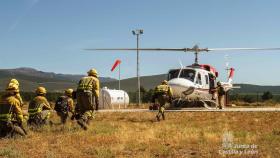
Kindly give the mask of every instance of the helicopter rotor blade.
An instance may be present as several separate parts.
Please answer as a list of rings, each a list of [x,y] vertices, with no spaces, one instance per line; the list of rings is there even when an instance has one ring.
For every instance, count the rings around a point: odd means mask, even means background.
[[[125,51],[137,51],[135,50],[144,51],[174,51],[191,52],[200,52],[217,51],[257,51],[264,50],[271,51],[280,50],[280,48],[201,48],[194,46],[196,47],[190,48],[137,48],[110,48],[92,49],[85,49],[83,50],[90,51]]]
[[[242,51],[247,51],[245,50],[251,51],[266,50],[280,50],[280,48],[207,48],[208,51],[237,51],[235,50]]]
[[[138,50],[143,51],[187,51],[190,49],[188,48],[138,48],[140,49],[134,48],[107,48],[103,49],[103,48],[101,49],[85,49],[83,50],[90,51],[101,51],[116,50],[132,51],[134,51]]]

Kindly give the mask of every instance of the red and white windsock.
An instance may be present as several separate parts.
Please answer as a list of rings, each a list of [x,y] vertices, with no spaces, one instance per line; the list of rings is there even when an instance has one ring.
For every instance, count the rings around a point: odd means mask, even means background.
[[[111,71],[115,71],[114,70],[121,62],[121,60],[117,59],[111,69]]]
[[[230,68],[229,76],[228,79],[228,83],[230,83],[231,85],[233,78],[235,69],[234,68]]]

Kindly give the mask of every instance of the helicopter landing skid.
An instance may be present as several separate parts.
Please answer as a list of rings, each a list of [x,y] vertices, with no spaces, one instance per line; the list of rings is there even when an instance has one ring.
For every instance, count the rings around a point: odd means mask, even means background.
[[[201,101],[203,104],[205,108],[210,109],[216,109],[217,105],[217,103],[215,101],[211,100],[204,100],[206,101]]]
[[[201,107],[205,107],[207,109],[215,109],[217,107],[217,103],[215,101],[211,100],[189,100],[177,99],[172,102],[170,107],[167,108],[170,109],[174,109],[189,108],[196,107],[194,108]]]

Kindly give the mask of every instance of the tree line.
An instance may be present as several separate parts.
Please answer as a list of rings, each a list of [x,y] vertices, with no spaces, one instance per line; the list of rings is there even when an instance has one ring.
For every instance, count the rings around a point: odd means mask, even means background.
[[[280,95],[274,94],[273,95],[270,91],[266,91],[262,93],[245,94],[241,94],[235,93],[237,94],[231,94],[229,95],[230,99],[230,100],[235,101],[241,101],[249,103],[260,102],[264,102],[270,100],[276,102],[280,102]]]
[[[278,102],[280,102],[280,95],[273,95],[271,92],[267,91],[262,93],[246,94],[237,94],[239,93],[234,94],[230,94],[229,97],[231,101],[241,101],[249,103],[259,102],[263,102],[268,100],[272,100]],[[154,89],[151,89],[147,90],[143,87],[140,87],[141,97],[141,102],[144,103],[150,103],[152,99],[152,97],[154,93]],[[63,93],[53,92],[48,92],[46,96],[49,101],[54,102],[55,102],[58,97],[62,95],[63,95]],[[33,92],[20,92],[21,96],[24,101],[29,101],[37,95]],[[133,103],[137,103],[138,97],[138,92],[128,92],[128,94],[130,98],[130,102]],[[4,94],[4,92],[0,92],[0,96]]]
[[[262,102],[270,100],[278,102],[280,102],[280,95],[273,95],[270,91],[266,91],[262,93],[246,94],[237,94],[239,93],[234,94],[230,93],[229,96],[230,100],[233,101],[241,101],[249,103],[260,102]],[[150,103],[152,99],[152,97],[154,93],[154,89],[151,89],[147,90],[143,87],[140,87],[141,97],[141,102],[144,103]],[[129,98],[130,96],[130,101],[131,103],[135,103],[137,102],[138,92],[128,92]]]

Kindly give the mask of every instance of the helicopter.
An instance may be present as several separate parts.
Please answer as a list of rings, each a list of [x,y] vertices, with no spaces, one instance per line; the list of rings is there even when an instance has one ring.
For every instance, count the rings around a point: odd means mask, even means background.
[[[189,52],[194,53],[195,57],[194,63],[191,65],[179,68],[169,70],[167,76],[168,85],[170,86],[173,92],[173,97],[171,106],[177,108],[187,107],[192,106],[203,106],[208,109],[216,108],[218,103],[216,94],[217,78],[219,75],[218,71],[212,66],[208,64],[198,64],[198,54],[202,52],[219,51],[254,51],[267,50],[271,51],[276,50],[280,50],[280,48],[201,48],[197,45],[195,45],[191,48],[137,48],[120,48],[84,49],[90,51],[109,51],[113,50],[132,51],[166,51]],[[224,105],[229,105],[229,99],[228,95],[230,90],[240,87],[233,86],[233,80],[235,69],[233,68],[227,68],[228,72],[228,80],[224,82],[220,82],[222,87],[225,89],[225,94]]]

